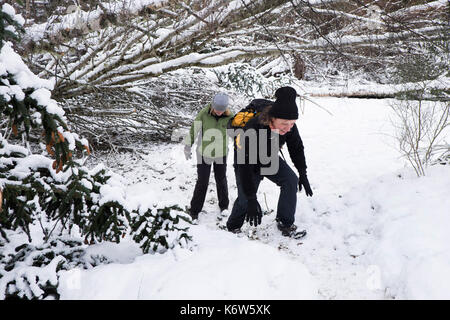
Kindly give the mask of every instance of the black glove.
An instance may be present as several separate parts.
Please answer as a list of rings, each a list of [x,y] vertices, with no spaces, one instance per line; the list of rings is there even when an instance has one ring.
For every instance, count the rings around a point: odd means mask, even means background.
[[[302,189],[302,185],[305,189],[305,192],[307,196],[312,196],[313,194],[307,177],[306,172],[301,172],[299,175],[299,191],[300,193]]]
[[[185,145],[184,150],[184,152],[186,160],[187,160],[191,159],[191,147],[187,145]]]
[[[252,199],[248,201],[248,204],[246,216],[246,221],[250,223],[251,226],[256,226],[260,224],[261,224],[262,214],[261,208],[257,200],[256,199]]]

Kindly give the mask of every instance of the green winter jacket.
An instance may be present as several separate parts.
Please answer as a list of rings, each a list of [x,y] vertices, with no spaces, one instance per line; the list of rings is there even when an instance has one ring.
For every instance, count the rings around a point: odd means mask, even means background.
[[[210,114],[211,105],[209,104],[199,112],[194,121],[186,138],[184,143],[189,146],[192,146],[201,130],[201,137],[199,137],[197,152],[203,156],[209,158],[217,158],[226,156],[228,151],[228,138],[226,134],[227,124],[229,120],[234,116],[231,112],[228,116],[223,115],[220,117],[216,117]]]

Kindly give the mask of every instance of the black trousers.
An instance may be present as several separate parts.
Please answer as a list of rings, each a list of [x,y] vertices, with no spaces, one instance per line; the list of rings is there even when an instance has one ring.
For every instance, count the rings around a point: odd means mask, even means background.
[[[213,166],[217,190],[217,195],[219,203],[219,208],[222,210],[227,209],[229,204],[228,190],[226,174],[226,157],[215,159],[204,158],[197,154],[198,163],[197,164],[197,170],[198,178],[195,187],[190,209],[191,214],[198,214],[202,210],[204,203],[208,187],[211,169],[211,166]]]
[[[273,175],[266,175],[265,177],[280,187],[280,192],[278,201],[276,218],[286,226],[290,226],[294,223],[296,210],[298,185],[298,177],[286,162],[280,156],[279,161],[279,168],[277,173]],[[248,205],[248,201],[243,188],[240,171],[242,167],[238,165],[234,165],[238,192],[238,196],[234,204],[227,222],[227,226],[228,230],[233,230],[239,228],[241,228],[244,223]],[[263,178],[259,173],[255,173],[253,176],[255,187],[258,188]]]

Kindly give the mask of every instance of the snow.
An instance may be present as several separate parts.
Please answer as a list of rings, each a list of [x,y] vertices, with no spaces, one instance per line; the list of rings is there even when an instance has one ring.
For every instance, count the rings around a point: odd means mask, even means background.
[[[70,5],[67,10],[67,14],[59,16],[58,17],[61,22],[49,24],[48,23],[34,24],[26,29],[26,34],[36,42],[42,39],[45,35],[57,32],[61,30],[73,28],[82,28],[90,24],[91,26],[95,25],[95,21],[103,14],[103,10],[99,7],[95,10],[88,12],[82,11],[78,5]],[[115,2],[103,2],[102,7],[106,8],[111,13],[130,12],[128,13],[135,14],[144,8],[144,7],[149,6],[159,7],[166,3],[166,0],[129,0],[127,1],[123,1],[119,3]],[[49,18],[49,22],[53,19]]]
[[[12,17],[15,16],[15,12],[14,8],[10,5],[5,3],[2,7],[2,11]]]
[[[424,10],[428,10],[432,8],[435,9],[447,6],[449,1],[445,0],[439,0],[437,1],[432,1],[425,4],[422,4],[409,7],[397,10],[397,11],[391,14],[394,17],[400,16],[406,12],[418,12]]]
[[[156,64],[144,68],[138,73],[150,73],[157,74],[162,73],[164,69],[165,70],[174,66],[176,66],[184,64],[192,63],[198,60],[203,56],[202,54],[194,53],[192,53],[188,54],[188,55],[168,61]]]
[[[428,168],[426,177],[417,178],[397,152],[390,100],[315,98],[298,103],[302,110],[297,124],[305,146],[309,177],[314,194],[310,199],[299,193],[295,224],[308,231],[308,237],[301,241],[283,238],[275,226],[273,213],[264,217],[262,225],[256,228],[244,224],[242,235],[235,235],[220,229],[228,217],[221,217],[218,212],[213,176],[199,224],[189,227],[193,242],[189,248],[178,247],[163,254],[142,254],[138,245],[126,237],[120,244],[102,243],[89,248],[90,253],[107,256],[112,263],[85,270],[79,268],[59,272],[59,291],[62,299],[393,299],[450,299],[449,209],[450,171],[448,166]],[[141,213],[151,208],[177,205],[183,208],[188,207],[196,179],[195,159],[185,161],[181,145],[163,145],[140,147],[149,154],[139,161],[118,157],[113,165],[125,178],[112,174],[112,178],[100,188],[99,205],[116,200],[129,210],[138,207]],[[31,96],[49,112],[64,117],[64,112],[51,97],[52,83],[38,78],[25,65],[9,44],[5,43],[0,52],[0,74],[13,73],[18,85],[1,88],[3,97],[23,100],[23,88],[35,88]],[[159,73],[173,66],[198,62],[214,64],[240,53],[239,47],[233,47],[216,54],[194,54],[144,68],[145,72]],[[53,161],[41,155],[30,155],[17,161],[17,166],[9,173],[23,179],[38,167],[51,167]],[[56,283],[56,260],[41,270],[25,267],[6,276],[1,280],[26,277]],[[265,178],[258,192],[258,199],[265,209],[275,209],[278,199],[278,189]],[[237,196],[231,157],[227,166],[231,205]],[[61,128],[57,129],[68,140],[70,149],[74,149],[76,139],[86,145],[86,140]],[[15,151],[29,155],[27,149],[11,146],[2,139],[2,153],[8,155]],[[314,88],[302,83],[310,94],[330,93],[330,88]],[[379,85],[369,89],[375,92],[390,92],[396,88]],[[53,173],[55,181],[64,181],[72,172]],[[433,85],[445,87],[450,78],[441,76]],[[92,183],[86,179],[80,181],[86,188],[93,189]],[[34,295],[40,295],[41,289],[34,284],[31,288]],[[93,174],[107,168],[100,165],[89,171]],[[349,81],[352,90],[367,90],[367,86],[359,88]],[[12,159],[2,158],[1,165],[7,165]],[[26,286],[18,280],[17,287]],[[41,119],[36,112],[34,118]],[[234,105],[236,111],[241,107]]]
[[[228,59],[236,57],[243,54],[243,51],[238,50],[234,50],[234,51],[221,54],[211,57],[206,58],[201,60],[201,63],[207,65],[219,64],[224,61]]]
[[[18,159],[16,167],[10,171],[10,174],[20,179],[23,179],[29,175],[32,171],[36,171],[39,168],[47,168],[51,171],[52,164],[53,160],[48,158],[41,155],[33,155],[33,154],[21,159]]]
[[[262,225],[256,228],[244,225],[242,235],[235,235],[219,229],[218,224],[223,225],[227,218],[219,218],[214,180],[212,174],[203,212],[200,213],[199,224],[191,226],[190,232],[193,237],[193,245],[190,249],[176,248],[164,254],[141,254],[137,245],[127,238],[120,244],[97,244],[93,248],[116,262],[88,270],[77,269],[61,273],[59,291],[63,299],[434,299],[449,298],[450,250],[450,237],[447,230],[450,223],[448,190],[450,190],[450,169],[446,166],[430,167],[426,176],[418,179],[396,150],[391,119],[390,99],[364,99],[315,98],[313,103],[307,100],[297,123],[305,146],[308,168],[308,175],[315,196],[308,198],[302,192],[298,197],[296,224],[308,231],[307,237],[300,241],[282,237],[274,224],[274,213],[264,216]],[[125,155],[115,158],[114,165],[127,181],[126,200],[128,204],[146,210],[154,205],[165,206],[176,204],[183,208],[189,205],[196,179],[195,159],[185,161],[182,151],[183,145],[163,145],[141,146],[149,153],[142,159],[133,159]],[[275,209],[278,198],[278,190],[270,181],[263,180],[257,197],[264,208]],[[227,170],[231,206],[236,196],[234,173],[230,159]],[[257,236],[260,240],[250,240],[247,235]]]
[[[281,236],[274,223],[274,213],[264,216],[262,226],[243,225],[243,234],[235,235],[221,229],[230,211],[223,218],[219,213],[213,175],[198,225],[189,226],[193,242],[189,248],[176,247],[163,254],[142,254],[139,245],[126,236],[119,244],[104,242],[87,247],[88,254],[107,257],[111,263],[85,270],[78,268],[56,274],[56,267],[63,259],[60,255],[44,268],[31,267],[25,263],[2,278],[1,285],[17,278],[16,286],[28,290],[24,278],[40,280],[31,282],[30,289],[37,297],[43,292],[38,284],[59,282],[58,291],[63,299],[367,299],[450,299],[450,214],[450,171],[449,166],[434,166],[426,169],[427,176],[418,178],[397,151],[390,104],[392,100],[313,98],[300,104],[302,111],[297,124],[305,146],[309,179],[315,196],[307,198],[303,192],[298,195],[296,225],[308,231],[308,236],[301,240],[288,239]],[[148,154],[142,159],[131,159],[129,155],[117,156],[112,166],[123,174],[123,179],[113,173],[107,184],[100,187],[99,205],[116,200],[126,208],[139,208],[140,212],[166,206],[188,207],[196,180],[195,159],[185,161],[181,144],[141,146]],[[11,72],[18,85],[0,87],[0,95],[8,101],[13,98],[24,100],[23,88],[35,88],[31,96],[49,112],[64,118],[64,112],[51,97],[54,82],[41,79],[30,71],[9,42],[4,42],[0,54],[0,77]],[[157,74],[176,66],[193,64],[214,65],[248,52],[257,52],[260,48],[235,46],[208,54],[192,53],[176,59],[147,66],[140,71]],[[40,167],[51,168],[53,161],[41,155],[30,155],[26,148],[10,145],[0,135],[1,154],[9,155],[15,151],[26,154],[9,173],[21,179]],[[32,26],[27,32],[37,40],[47,33],[93,21],[103,13],[100,9],[87,13],[76,7],[75,12],[66,14],[53,30],[48,30],[46,24]],[[346,88],[315,88],[304,82],[299,92],[317,95],[336,93],[351,87],[354,92],[376,92],[388,94],[400,90],[394,85],[360,86],[350,79]],[[276,209],[279,190],[265,178],[258,192],[258,198],[264,209]],[[114,12],[125,9],[133,13],[148,5],[159,7],[168,2],[163,0],[127,1],[116,7],[107,7]],[[237,194],[231,156],[230,155],[227,172],[231,207]],[[70,149],[75,149],[75,140],[88,146],[88,141],[58,127],[59,132],[68,140]],[[154,45],[161,43],[176,30],[168,26],[157,31]],[[442,0],[407,8],[412,11],[444,6],[448,2]],[[217,21],[222,21],[231,10],[243,5],[241,1],[230,1],[228,9],[216,14]],[[22,25],[24,20],[9,4],[3,4],[2,10]],[[449,77],[443,76],[426,84],[434,88],[448,88]],[[344,36],[341,44],[364,42],[367,36]],[[195,20],[192,16],[181,27],[179,37],[187,37],[193,30],[183,27]],[[31,231],[36,244],[42,241],[42,231],[33,227]],[[50,170],[56,181],[65,181],[71,170],[57,174]],[[302,46],[309,49],[324,43],[322,39]],[[375,19],[346,15],[363,21],[381,23]],[[91,181],[83,179],[81,184],[90,190],[94,187]],[[100,165],[89,171],[94,174],[108,167]],[[425,34],[431,33],[435,26],[417,30]],[[11,163],[12,159],[3,157],[0,162],[3,166]],[[415,83],[401,85],[410,90],[417,88]],[[12,244],[18,243],[22,235],[11,237]],[[86,71],[80,70],[70,76],[74,79]],[[40,122],[40,113],[34,112],[33,118]],[[149,59],[139,62],[143,65],[153,62]],[[310,0],[309,4],[318,4],[320,0]],[[0,299],[5,292],[0,285]],[[380,35],[376,39],[383,39],[389,35]],[[106,67],[100,62],[97,70]],[[127,77],[135,76],[137,72],[131,72]],[[242,106],[234,105],[235,112]]]
[[[361,99],[313,98],[298,104],[302,111],[297,122],[305,147],[309,178],[314,194],[310,199],[299,193],[295,224],[308,231],[308,236],[300,241],[282,237],[274,224],[274,213],[264,216],[262,225],[255,228],[244,224],[242,235],[234,235],[218,228],[228,219],[219,215],[213,175],[199,224],[189,227],[194,243],[188,248],[177,247],[163,254],[142,254],[140,247],[127,236],[118,244],[103,242],[87,248],[90,255],[105,255],[112,263],[85,270],[79,268],[59,272],[59,291],[62,299],[448,299],[450,280],[450,237],[448,233],[450,222],[449,208],[450,172],[448,166],[428,167],[426,177],[417,178],[397,151],[389,99]],[[126,155],[116,157],[111,165],[124,176],[114,175],[102,189],[100,204],[114,199],[129,208],[139,208],[141,213],[150,208],[177,205],[183,208],[189,205],[196,179],[195,159],[185,161],[181,144],[141,145],[148,154],[141,159],[133,159]],[[24,178],[32,168],[52,166],[52,161],[40,155],[32,155],[19,161],[12,174]],[[279,190],[265,178],[257,196],[264,209],[276,209]],[[231,205],[237,195],[232,164],[229,157],[228,178]],[[14,151],[29,153],[25,148],[9,145],[2,139],[2,153],[9,154]],[[38,274],[54,283],[54,263]],[[23,269],[9,276],[23,274],[32,278],[39,270]],[[108,167],[99,165],[89,172],[93,174]],[[33,238],[42,239],[38,231],[32,230]],[[90,181],[82,180],[84,187],[93,188]],[[70,172],[59,172],[57,182]],[[122,183],[128,185],[123,193]],[[31,289],[40,294],[37,287]]]
[[[350,45],[354,45],[362,43],[373,43],[379,41],[392,40],[390,41],[397,40],[399,41],[405,36],[411,35],[411,33],[418,34],[425,36],[428,34],[432,34],[438,31],[440,27],[427,27],[416,29],[413,31],[394,32],[390,32],[384,33],[380,35],[361,35],[359,36],[349,35],[330,37],[329,40],[321,39],[317,39],[305,45],[303,45],[298,49],[308,49],[321,48],[325,47],[331,43],[338,43],[346,46]]]
[[[62,273],[60,280],[62,287],[61,299],[186,299],[247,299],[313,299],[317,297],[317,291],[315,281],[303,265],[271,248],[259,243],[237,238],[233,235],[224,231],[211,232],[206,226],[195,226],[192,230],[200,245],[194,252],[178,248],[167,254],[147,255],[137,257],[132,264],[112,264],[98,267],[88,271],[80,271],[78,288],[71,288],[70,274]]]
[[[135,13],[147,6],[158,7],[159,7],[167,3],[167,0],[127,0],[118,4],[113,2],[114,3],[108,2],[102,4],[110,10],[114,12],[115,11],[116,12],[125,8],[129,9],[131,13]]]
[[[130,80],[143,73],[150,73],[157,75],[178,66],[187,66],[199,64],[206,66],[220,64],[227,60],[243,55],[246,53],[253,53],[257,54],[262,48],[252,46],[252,47],[233,46],[228,48],[209,53],[202,53],[202,54],[194,52],[174,59],[158,63],[154,63],[154,58],[147,59],[139,62],[136,66],[142,65],[140,66],[149,65],[137,71],[129,72],[129,75],[118,77],[121,81]],[[272,48],[265,48],[265,51],[272,50],[277,52],[278,48],[274,47]],[[164,40],[161,36],[153,45]],[[129,65],[121,68],[122,71],[130,67]],[[151,61],[153,64],[148,65]]]
[[[74,135],[69,132],[65,132],[62,127],[59,127],[58,130],[68,142],[69,144],[69,146],[68,146],[70,150],[75,150],[76,146],[75,139]],[[47,107],[47,111],[50,112],[50,110],[48,106]],[[63,111],[61,115],[60,113],[60,118],[64,113],[63,109],[62,111]]]
[[[15,152],[20,153],[24,153],[22,154],[28,155],[29,153],[27,149],[21,146],[16,145],[8,144],[6,140],[3,136],[0,136],[0,144],[2,147],[0,148],[0,152],[9,156],[10,154]]]
[[[83,179],[82,178],[80,182],[86,189],[91,190],[92,190],[93,186],[91,182],[84,178]]]
[[[21,57],[15,52],[10,42],[3,42],[0,54],[0,75],[6,79],[2,80],[6,85],[0,86],[0,95],[5,101],[9,102],[14,98],[19,101],[25,100],[25,90],[35,89],[29,96],[35,100],[40,107],[44,106],[48,113],[58,116],[62,122],[67,120],[64,117],[64,111],[51,96],[51,91],[55,83],[49,80],[41,79],[30,70],[23,61]],[[67,132],[61,127],[57,129],[69,141],[69,150],[74,150],[76,145],[74,141],[78,140],[82,143],[87,146],[87,140],[83,139],[79,140],[78,134]],[[33,106],[29,111],[32,113],[31,119],[37,121],[31,125],[40,124],[42,121],[41,116]],[[6,75],[11,76],[17,84],[13,85],[9,85]],[[8,104],[7,108],[12,108]]]
[[[112,202],[116,201],[121,204],[125,204],[124,196],[123,191],[120,187],[116,187],[108,185],[102,185],[100,188],[100,192],[101,198],[99,204],[102,205],[111,201]]]
[[[53,89],[53,84],[50,80],[41,79],[32,73],[29,69],[23,62],[20,56],[14,51],[10,42],[4,42],[0,52],[0,75],[5,75],[7,71],[14,75],[17,83],[21,88],[33,88],[38,89],[42,88]]]
[[[401,92],[427,89],[428,90],[435,89],[444,90],[450,86],[450,78],[444,75],[432,80],[413,83],[404,83],[395,85],[389,84],[363,84],[359,83],[354,79],[349,79],[345,86],[336,86],[332,88],[328,87],[310,86],[305,82],[304,84],[307,89],[308,94],[320,96],[321,95],[338,95],[350,91],[356,94],[360,93],[362,96],[367,95],[368,92],[389,95],[393,95],[396,93]]]
[[[450,199],[448,195],[450,188],[450,177],[448,168],[442,167],[436,167],[428,171],[428,175],[419,179],[405,174],[400,178],[396,177],[370,186],[370,192],[379,205],[378,209],[380,216],[374,228],[379,240],[375,246],[370,247],[373,257],[380,269],[382,278],[392,294],[401,294],[413,299],[450,299],[450,259],[448,227],[450,223],[449,211],[450,205]]]
[[[20,25],[22,25],[25,23],[25,19],[19,14],[16,15],[15,10],[12,6],[6,3],[2,5],[2,11],[7,14],[15,21]]]
[[[66,260],[61,256],[57,256],[47,265],[41,268],[27,265],[25,262],[20,262],[19,266],[10,271],[5,273],[0,284],[0,300],[4,300],[6,284],[15,281],[15,286],[25,292],[28,299],[33,297],[31,293],[35,296],[39,297],[40,295],[44,293],[40,286],[44,286],[47,282],[55,286],[58,282],[55,270],[60,262]]]
[[[65,112],[62,108],[58,106],[57,102],[55,100],[51,99],[51,92],[47,89],[45,89],[41,88],[34,91],[30,96],[32,98],[36,100],[37,101],[39,105],[43,105],[47,107],[46,108],[47,112],[51,114],[55,114],[62,118],[63,118]]]

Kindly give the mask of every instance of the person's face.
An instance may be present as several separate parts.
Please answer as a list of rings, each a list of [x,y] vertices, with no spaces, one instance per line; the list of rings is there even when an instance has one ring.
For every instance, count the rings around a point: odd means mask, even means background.
[[[290,131],[294,125],[296,121],[297,120],[289,120],[277,118],[273,118],[275,119],[272,119],[270,127],[272,131],[274,131],[279,134],[282,135],[283,135]]]
[[[218,111],[214,109],[213,108],[214,113],[218,116],[220,116],[225,112],[223,111]]]

